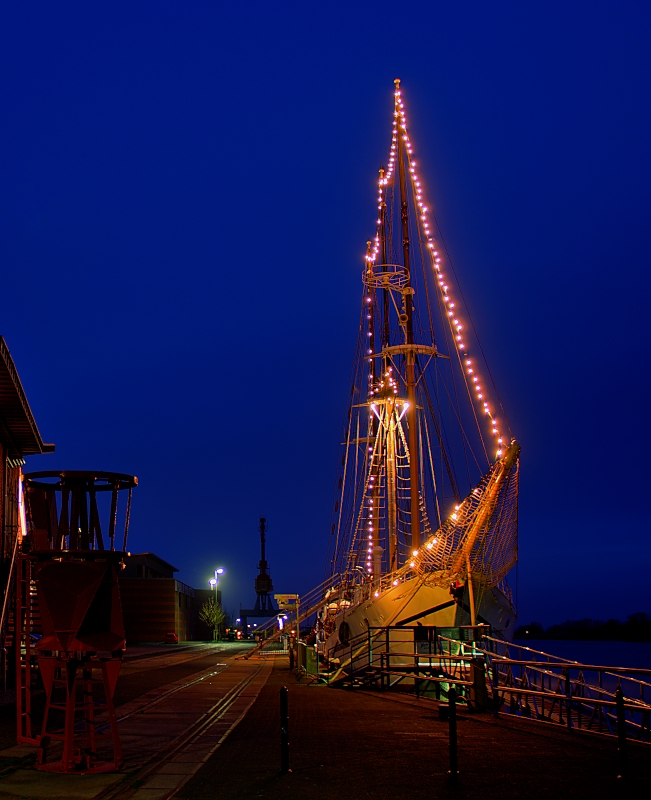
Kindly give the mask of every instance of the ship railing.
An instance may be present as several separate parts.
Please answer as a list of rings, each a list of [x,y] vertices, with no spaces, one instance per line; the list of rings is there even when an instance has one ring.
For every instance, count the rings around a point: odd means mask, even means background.
[[[321,677],[331,683],[391,690],[396,689],[445,700],[450,686],[456,687],[461,699],[478,710],[492,709],[494,714],[507,714],[585,732],[651,742],[651,670],[583,664],[485,635],[474,641],[465,641],[438,634],[435,628],[423,629],[421,633],[413,626],[369,627],[366,632],[336,645],[325,654],[329,669],[321,669]]]
[[[407,271],[403,265],[395,264],[373,264],[363,271],[363,281],[369,287],[400,290],[406,286],[409,280]]]
[[[622,736],[651,744],[651,669],[632,668],[587,664],[560,658],[549,653],[486,636],[481,644],[486,663],[487,687],[492,697],[493,712],[531,719],[544,723],[607,736]]]
[[[326,600],[329,592],[333,591],[342,584],[342,577],[338,572],[325,580],[300,599],[298,607],[298,614],[300,622],[306,619],[321,608]]]
[[[323,608],[327,601],[328,593],[335,590],[342,583],[340,574],[334,574],[301,598],[295,609],[291,609],[287,613],[289,625],[296,625],[297,636],[300,629],[300,624]],[[260,638],[260,642],[245,658],[250,657],[272,647],[281,637],[285,631],[278,629],[278,613],[274,613],[269,619],[256,628],[256,633]]]

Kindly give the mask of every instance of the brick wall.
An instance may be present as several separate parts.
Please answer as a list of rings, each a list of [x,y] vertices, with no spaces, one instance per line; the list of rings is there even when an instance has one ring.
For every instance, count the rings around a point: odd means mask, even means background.
[[[119,582],[121,599],[127,643],[162,642],[167,632],[175,632],[181,642],[194,639],[194,603],[193,590],[173,578],[128,578],[120,577]]]
[[[174,579],[158,579],[120,578],[119,583],[127,644],[139,642],[161,642],[169,631],[177,632],[177,599]]]

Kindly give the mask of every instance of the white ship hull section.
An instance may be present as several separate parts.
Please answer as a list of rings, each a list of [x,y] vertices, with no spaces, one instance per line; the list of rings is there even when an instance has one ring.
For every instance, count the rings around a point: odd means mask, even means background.
[[[428,585],[418,578],[403,582],[383,592],[379,598],[371,597],[338,613],[335,618],[335,625],[332,634],[326,639],[325,652],[332,652],[336,645],[340,643],[339,628],[342,622],[347,622],[349,639],[354,639],[367,632],[369,627],[376,628],[394,625],[420,625],[444,628],[470,624],[470,614],[466,595],[462,606],[453,600],[448,590],[440,586]],[[477,612],[477,622],[490,624],[494,634],[508,638],[514,625],[516,614],[511,602],[499,589],[493,588],[485,592]]]

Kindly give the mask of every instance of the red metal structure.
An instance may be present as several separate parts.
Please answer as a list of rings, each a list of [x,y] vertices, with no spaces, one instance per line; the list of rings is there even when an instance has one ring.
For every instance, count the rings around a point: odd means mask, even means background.
[[[24,502],[20,501],[22,541],[20,547],[16,593],[17,741],[38,745],[37,768],[55,772],[100,772],[116,770],[123,765],[113,702],[113,696],[126,644],[117,577],[124,563],[133,487],[137,485],[136,477],[117,473],[69,471],[30,473],[23,477]],[[31,701],[32,671],[37,660],[47,697],[40,734],[33,732]],[[113,751],[112,760],[100,760],[97,747],[100,737],[112,737]],[[49,746],[60,741],[63,747],[60,759],[47,762]],[[125,509],[119,514],[118,496],[123,491],[128,495]],[[107,538],[102,534],[101,516],[108,517]],[[33,643],[40,618],[42,637]],[[118,534],[118,518],[123,531]]]

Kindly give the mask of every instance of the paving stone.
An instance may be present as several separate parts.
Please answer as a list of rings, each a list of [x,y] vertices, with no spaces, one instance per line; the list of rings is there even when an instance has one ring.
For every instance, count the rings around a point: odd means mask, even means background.
[[[172,759],[172,763],[202,763],[210,754],[210,749],[202,747],[201,749],[193,749],[179,754]]]
[[[200,766],[202,762],[186,762],[186,763],[175,761],[165,763],[157,772],[158,775],[191,775]]]
[[[459,783],[451,784],[448,773],[449,761],[448,725],[439,721],[437,703],[381,693],[353,692],[297,683],[280,658],[272,675],[245,717],[198,771],[174,796],[180,800],[214,800],[216,796],[233,800],[248,800],[259,797],[269,800],[335,800],[339,798],[403,800],[433,800],[437,798],[526,800],[607,800],[646,796],[651,780],[651,747],[630,746],[631,777],[625,787],[617,779],[616,741],[562,731],[530,721],[463,713],[459,714]],[[279,688],[285,683],[289,688],[290,774],[279,776]]]
[[[90,800],[95,797],[108,787],[121,781],[122,777],[116,774],[80,775],[61,775],[43,772],[32,769],[20,769],[8,775],[4,776],[0,782],[0,797],[7,798],[28,798],[32,800]]]
[[[36,751],[36,747],[32,745],[16,745],[0,751],[0,757],[7,758],[22,758],[35,753]]]
[[[175,788],[182,782],[182,775],[176,774],[164,774],[158,773],[146,781],[143,788],[154,788],[158,789],[167,788]]]
[[[165,800],[169,797],[171,793],[169,788],[156,789],[154,788],[140,788],[130,795],[129,800]]]

